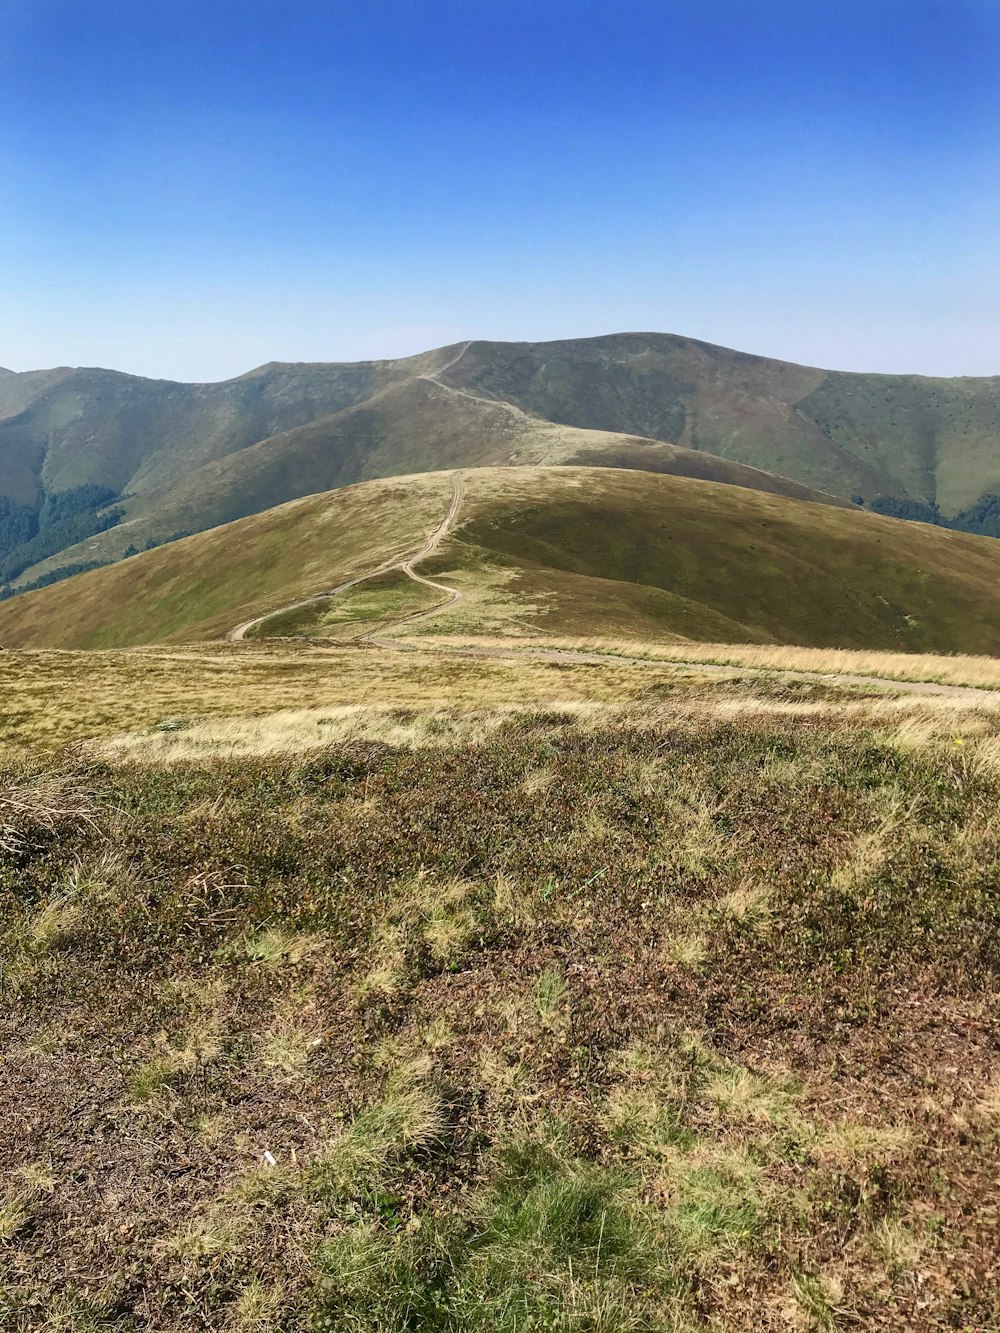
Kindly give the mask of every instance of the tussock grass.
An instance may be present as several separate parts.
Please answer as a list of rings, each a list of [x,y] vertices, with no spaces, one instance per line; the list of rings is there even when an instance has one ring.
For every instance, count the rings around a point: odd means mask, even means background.
[[[27,1225],[31,1219],[32,1213],[28,1196],[15,1194],[0,1201],[0,1242],[11,1242]]]
[[[976,1108],[978,1114],[988,1119],[1000,1120],[1000,1075],[996,1075],[983,1094],[977,1101]]]
[[[539,1143],[521,1139],[503,1152],[494,1182],[472,1205],[471,1226],[429,1221],[394,1242],[372,1222],[358,1224],[320,1249],[324,1328],[396,1330],[407,1322],[429,1329],[514,1333],[527,1327],[577,1327],[619,1333],[658,1326],[675,1302],[672,1276],[654,1217],[638,1203],[624,1179],[588,1163],[560,1158]]]
[[[905,1125],[887,1126],[866,1124],[851,1120],[840,1120],[814,1129],[809,1151],[822,1164],[842,1168],[853,1167],[860,1163],[889,1161],[903,1153],[912,1141],[912,1131]]]
[[[718,908],[725,915],[747,927],[760,928],[769,923],[772,918],[770,904],[773,892],[770,886],[749,881],[742,883],[722,896],[718,901]]]
[[[792,1276],[792,1292],[801,1311],[811,1323],[811,1327],[822,1330],[836,1329],[838,1321],[834,1303],[840,1293],[821,1277],[812,1273],[804,1272]]]
[[[566,1021],[564,1010],[567,992],[565,978],[560,968],[552,966],[545,969],[539,976],[535,990],[535,1005],[538,1018],[543,1027],[554,1027]]]
[[[251,960],[271,966],[277,966],[285,963],[298,964],[324,947],[324,939],[318,935],[292,931],[280,925],[271,925],[250,936],[245,943],[245,953]]]
[[[34,1195],[41,1193],[52,1193],[58,1182],[58,1178],[51,1166],[40,1162],[30,1162],[18,1167],[14,1174],[27,1185],[30,1192]]]
[[[286,1076],[299,1076],[305,1071],[310,1057],[322,1043],[314,1025],[303,1022],[302,1018],[280,1016],[267,1033],[263,1035],[260,1045],[260,1058],[265,1068]]]
[[[95,795],[75,773],[54,771],[37,773],[25,780],[8,782],[0,788],[0,853],[16,853],[28,846],[75,828],[96,827]]]
[[[43,955],[69,943],[80,926],[81,908],[65,897],[45,903],[30,922],[27,939],[28,951],[34,955]]]
[[[458,878],[438,880],[421,872],[396,888],[395,901],[375,933],[372,965],[359,985],[360,999],[395,996],[426,972],[455,965],[468,945],[481,930],[484,921],[480,894],[473,884]]]
[[[716,1108],[723,1119],[736,1124],[757,1123],[779,1126],[787,1122],[791,1110],[797,1101],[800,1088],[786,1075],[777,1076],[752,1072],[744,1068],[730,1066],[714,1070],[705,1080],[701,1090],[703,1099]]]
[[[178,1258],[199,1262],[229,1253],[236,1245],[238,1233],[235,1223],[230,1219],[216,1219],[211,1221],[194,1220],[186,1224],[171,1237],[166,1247],[168,1253]]]
[[[279,1328],[283,1317],[282,1307],[284,1293],[269,1282],[254,1276],[242,1289],[237,1299],[228,1327],[235,1333],[272,1333]]]
[[[439,1097],[423,1076],[426,1070],[417,1065],[399,1070],[390,1078],[383,1098],[357,1116],[348,1128],[311,1164],[307,1177],[310,1190],[324,1197],[340,1198],[377,1192],[383,1181],[385,1171],[393,1158],[410,1150],[429,1146],[441,1138],[446,1126]]]
[[[671,935],[667,940],[664,949],[664,956],[666,960],[679,966],[697,969],[705,962],[709,954],[709,944],[704,934],[689,931]]]
[[[177,997],[184,1013],[184,1024],[172,1038],[165,1032],[156,1033],[153,1043],[155,1054],[137,1064],[128,1078],[129,1092],[136,1103],[150,1103],[177,1092],[184,1082],[189,1082],[198,1073],[205,1070],[222,1056],[226,1045],[225,1024],[220,1011],[225,991],[222,983],[214,980],[205,985],[201,983],[168,982],[164,992]]]
[[[654,1177],[653,1188],[666,1214],[671,1234],[680,1248],[696,1261],[723,1249],[733,1250],[751,1239],[759,1229],[761,1220],[760,1167],[746,1153],[734,1148],[722,1149],[711,1146],[686,1152],[676,1151],[666,1153]]]
[[[732,671],[652,665],[643,658],[619,661],[606,654],[588,660],[492,660],[443,656],[433,650],[399,653],[342,648],[225,645],[94,654],[30,652],[0,655],[0,689],[8,705],[0,726],[0,745],[58,746],[87,737],[94,753],[120,763],[148,764],[258,755],[282,755],[356,741],[373,741],[422,749],[482,743],[524,712],[557,704],[578,727],[605,727],[643,701],[651,726],[657,710],[649,706],[655,699],[677,695],[682,716],[822,718],[877,720],[904,730],[911,721],[951,744],[956,736],[988,738],[995,730],[996,697],[985,690],[970,694],[854,697],[817,676],[810,685],[826,695],[804,700],[789,697],[790,682],[781,676],[736,678]],[[653,756],[634,779],[640,794],[659,778],[660,761]],[[163,719],[182,718],[181,730],[159,730]],[[958,659],[941,658],[942,670]]]
[[[527,796],[537,796],[544,792],[553,783],[555,775],[550,768],[538,768],[526,774],[522,782],[522,788]]]
[[[877,1221],[872,1230],[872,1242],[883,1260],[891,1278],[912,1271],[920,1260],[926,1249],[926,1241],[918,1235],[899,1218],[885,1217]]]
[[[655,1077],[654,1070],[640,1070],[616,1083],[611,1089],[601,1113],[601,1122],[607,1135],[614,1144],[647,1159],[662,1159],[676,1144],[690,1141],[691,1133],[681,1116],[684,1101],[683,1088],[669,1078]]]
[[[490,734],[502,718],[557,699],[565,706],[585,709],[588,704],[621,702],[639,696],[649,683],[644,668],[556,670],[549,664],[465,659],[446,660],[418,648],[409,653],[347,647],[251,643],[99,652],[19,651],[0,653],[0,694],[6,706],[0,720],[0,744],[30,765],[35,747],[54,751],[86,739],[102,757],[157,763],[171,755],[224,757],[231,752],[281,754],[368,735],[369,731],[425,743],[435,736]],[[159,730],[164,721],[181,722],[180,729]],[[437,716],[426,726],[415,714]]]
[[[183,1050],[166,1053],[144,1062],[136,1069],[129,1081],[129,1086],[132,1097],[138,1102],[150,1102],[171,1088],[180,1074],[193,1071],[197,1065],[197,1055],[192,1051]]]
[[[885,1170],[905,1152],[912,1139],[906,1127],[825,1118],[802,1110],[803,1082],[785,1070],[751,1069],[715,1051],[697,1032],[686,1032],[666,1044],[639,1043],[619,1052],[611,1065],[616,1076],[598,1113],[599,1124],[616,1151],[625,1157],[661,1211],[662,1223],[690,1265],[702,1271],[774,1230],[795,1225],[810,1201],[789,1187],[789,1169],[808,1161],[814,1170],[861,1176],[876,1167]],[[903,1235],[887,1225],[871,1242],[883,1259],[895,1237],[903,1244]]]

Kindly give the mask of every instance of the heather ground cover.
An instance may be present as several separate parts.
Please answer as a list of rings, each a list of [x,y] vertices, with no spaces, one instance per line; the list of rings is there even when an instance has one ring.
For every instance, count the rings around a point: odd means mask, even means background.
[[[988,710],[892,716],[884,703],[826,691],[807,699],[772,687],[721,696],[703,687],[676,698],[424,719],[401,744],[357,734],[290,754],[176,758],[169,764],[85,752],[9,753],[0,785],[5,1151],[0,1212],[0,1312],[11,1329],[582,1329],[989,1328],[997,1323],[998,869],[996,722]]]

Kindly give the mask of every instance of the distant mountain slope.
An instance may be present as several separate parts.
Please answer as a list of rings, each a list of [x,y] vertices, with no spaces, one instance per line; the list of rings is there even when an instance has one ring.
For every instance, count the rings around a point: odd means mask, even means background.
[[[344,364],[269,364],[223,384],[176,384],[89,368],[0,374],[0,581],[22,586],[72,567],[98,563],[316,491],[372,478],[452,466],[570,462],[673,471],[805,497],[819,490],[846,502],[855,494],[892,512],[935,520],[977,506],[961,526],[992,532],[1000,491],[1000,378],[949,380],[835,373],[759,358],[670,334],[623,334],[537,344],[470,342],[395,361]]]
[[[80,381],[100,387],[71,422],[74,431],[88,430],[103,441],[103,452],[94,444],[71,446],[72,433],[54,431],[34,500],[43,521],[46,493],[95,499],[94,509],[75,519],[78,531],[46,551],[37,541],[12,554],[33,558],[9,576],[24,583],[71,566],[104,564],[182,534],[199,531],[307,494],[370,479],[449,466],[474,466],[520,462],[589,461],[687,474],[836,504],[845,503],[795,482],[714,457],[651,440],[558,425],[533,416],[513,404],[480,397],[447,385],[433,374],[435,361],[447,361],[442,352],[435,359],[362,368],[269,368],[223,386],[167,386],[141,381],[138,388],[97,371],[60,380],[35,408],[0,425],[0,445],[9,444],[26,420],[66,418],[68,401],[83,393]],[[288,429],[253,438],[282,418],[294,422]],[[99,497],[83,490],[86,475],[103,488]],[[298,419],[311,412],[320,414],[301,425]],[[338,407],[353,395],[361,401]],[[117,522],[103,522],[110,509]],[[4,552],[0,533],[0,572]]]
[[[535,344],[473,342],[444,378],[457,386],[511,401],[546,418],[582,427],[648,435],[752,465],[842,496],[887,494],[938,503],[946,515],[953,515],[988,492],[1000,491],[1000,378],[951,379],[830,372],[762,358],[671,335],[648,333]]]
[[[455,526],[423,571],[465,593],[463,602],[413,630],[640,634],[675,638],[1000,654],[1000,542],[714,482],[627,470],[559,466],[468,469]],[[295,501],[6,602],[0,608],[0,642],[8,647],[110,647],[222,637],[245,620],[276,613],[258,632],[338,635],[351,598],[314,602],[290,618],[282,609],[417,550],[448,510],[452,474],[438,473],[374,481]],[[428,591],[395,573],[388,607],[427,606]]]

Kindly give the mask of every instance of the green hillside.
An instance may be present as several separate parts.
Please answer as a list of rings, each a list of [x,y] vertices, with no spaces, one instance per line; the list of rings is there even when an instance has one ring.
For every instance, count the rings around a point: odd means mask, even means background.
[[[404,362],[349,366],[271,366],[225,385],[188,386],[138,380],[101,371],[57,372],[22,385],[17,404],[37,395],[29,409],[0,421],[0,482],[10,493],[0,496],[0,581],[21,587],[101,564],[308,494],[371,479],[445,467],[574,460],[696,475],[796,496],[844,503],[790,480],[657,441],[554,424],[511,405],[447,386],[438,372],[455,353],[446,350]],[[54,496],[73,512],[73,524],[55,528],[45,521]]]
[[[455,532],[458,559],[501,568],[506,596],[537,608],[531,623],[560,632],[673,634],[698,640],[795,643],[812,646],[996,653],[1000,648],[1000,550],[990,539],[681,478],[651,477],[642,473],[553,470],[529,474],[494,492],[473,474],[467,484],[469,520]],[[440,571],[449,555],[444,550],[430,567]]]
[[[454,526],[420,572],[463,595],[456,605],[406,628],[411,632],[635,634],[680,639],[977,653],[1000,653],[1000,545],[989,539],[711,482],[627,470],[565,467],[478,468],[464,472]],[[408,611],[433,605],[433,596],[392,567],[421,548],[449,510],[454,476],[437,473],[377,481],[302,499],[8,601],[0,607],[0,642],[8,647],[111,647],[220,638],[240,625],[274,613],[255,633],[352,636],[385,614],[387,625]],[[376,589],[366,588],[363,608],[351,609],[359,593],[310,603],[290,617],[284,609],[379,568],[389,571]]]
[[[447,507],[449,490],[447,473],[370,484],[301,499],[13,599],[0,605],[0,643],[7,647],[31,646],[103,648],[136,644],[220,638],[240,620],[320,592],[334,583],[416,549]]]
[[[937,503],[948,517],[970,506],[985,493],[1000,492],[1000,377],[941,379],[927,377],[830,372],[752,356],[673,335],[644,333],[536,344],[474,342],[448,373],[450,383],[505,399],[549,419],[588,428],[635,433],[671,441],[772,471],[844,497],[890,495]]]
[[[856,495],[879,510],[933,522],[952,521],[971,532],[1000,532],[1000,378],[951,380],[829,372],[752,356],[669,334],[625,334],[538,344],[470,342],[401,360],[347,364],[270,364],[221,384],[176,384],[89,368],[0,374],[0,585],[22,588],[71,570],[93,566],[313,493],[370,479],[457,466],[570,463],[673,472],[814,499],[816,490],[848,502]],[[46,520],[53,501],[73,514],[60,528]]]

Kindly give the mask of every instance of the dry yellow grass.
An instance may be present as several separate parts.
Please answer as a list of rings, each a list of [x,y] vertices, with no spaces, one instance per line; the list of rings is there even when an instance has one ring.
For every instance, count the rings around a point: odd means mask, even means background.
[[[57,747],[88,739],[135,733],[185,734],[169,730],[176,722],[187,726],[221,718],[239,719],[237,730],[278,714],[310,714],[301,720],[288,716],[279,726],[294,743],[276,745],[264,737],[265,749],[286,749],[323,741],[317,718],[335,718],[331,740],[351,709],[372,709],[384,714],[394,709],[538,707],[558,703],[616,702],[639,698],[657,678],[647,667],[609,664],[607,670],[567,669],[550,663],[449,657],[421,651],[406,653],[356,647],[317,647],[247,643],[89,652],[46,650],[0,653],[0,745]],[[240,737],[227,737],[239,753],[247,749]]]
[[[101,742],[101,753],[111,758],[169,762],[213,755],[221,757],[287,754],[355,740],[375,741],[406,748],[422,748],[455,743],[466,744],[483,739],[503,721],[510,711],[501,709],[457,712],[430,708],[424,711],[372,707],[353,704],[311,709],[283,710],[264,715],[212,718],[172,732],[137,730]]]
[[[1000,684],[1000,663],[991,659],[913,658],[892,654],[824,654],[804,649],[724,649],[747,660],[740,666],[685,665],[686,658],[723,652],[722,646],[626,644],[580,642],[585,657],[477,656],[422,642],[410,652],[349,646],[249,643],[91,652],[29,651],[0,653],[0,746],[53,749],[83,741],[96,743],[107,757],[155,761],[210,756],[289,753],[358,738],[418,748],[485,738],[514,711],[562,709],[575,726],[598,724],[617,708],[627,709],[631,726],[687,718],[782,717],[791,725],[835,713],[841,721],[883,729],[901,749],[939,744],[961,746],[971,761],[995,768],[1000,751],[996,720],[1000,691],[906,692],[890,686],[863,694],[818,674],[820,665],[850,667],[852,676],[880,669],[885,678],[942,678],[951,670],[959,684],[973,676],[973,663],[984,683],[993,674]],[[787,654],[792,688],[760,676],[760,656]],[[545,651],[543,645],[517,641],[519,646]],[[814,675],[795,676],[809,662]]]
[[[750,697],[739,699],[713,695],[711,684],[691,680],[689,689],[670,702],[643,706],[639,690],[630,695],[624,688],[615,700],[574,701],[523,695],[521,702],[489,706],[476,699],[444,707],[439,700],[407,706],[352,704],[266,713],[207,717],[175,731],[144,728],[96,738],[87,748],[102,758],[147,763],[168,763],[200,758],[281,755],[353,741],[373,741],[410,749],[481,743],[513,715],[541,707],[564,714],[568,725],[578,728],[603,727],[617,719],[631,727],[687,726],[711,719],[723,724],[738,718],[786,718],[791,726],[801,719],[874,727],[902,750],[935,746],[962,749],[969,762],[995,768],[1000,761],[1000,701],[988,710],[948,696],[911,696],[853,700],[837,699],[804,703]],[[710,851],[698,828],[692,829],[692,855],[702,859]],[[537,795],[545,789],[545,774],[532,772],[525,777],[525,787]],[[585,822],[586,839],[599,842],[602,833]],[[682,838],[674,852],[685,855],[687,843]]]
[[[527,634],[522,637],[490,638],[491,647],[515,650],[552,649],[563,652],[594,653],[624,658],[728,666],[754,670],[813,673],[822,676],[842,674],[903,681],[937,683],[991,690],[1000,688],[1000,658],[958,654],[944,655],[798,647],[794,645],[749,645],[668,640],[638,640],[603,638],[540,637]],[[426,646],[447,647],[475,646],[475,641],[452,635],[425,636]]]

